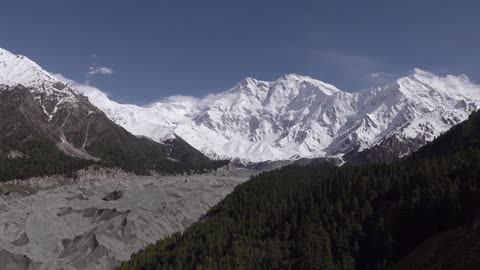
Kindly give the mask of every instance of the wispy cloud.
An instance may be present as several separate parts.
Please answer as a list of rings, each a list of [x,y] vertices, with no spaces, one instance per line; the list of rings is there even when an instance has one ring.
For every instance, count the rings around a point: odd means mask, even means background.
[[[85,76],[90,77],[97,75],[110,75],[114,73],[113,69],[109,67],[101,66],[91,66],[90,65],[88,73],[87,71]]]
[[[87,96],[91,98],[94,97],[101,97],[103,96],[108,97],[109,95],[108,93],[104,92],[97,88],[90,85],[86,84],[79,83],[73,80],[68,78],[61,74],[51,74],[59,80],[63,82],[68,84]]]
[[[94,66],[90,66],[88,71],[85,74],[85,84],[89,85],[96,76],[103,75],[110,75],[114,74],[114,70],[112,68],[104,66],[100,66],[92,65]]]
[[[382,74],[378,72],[373,73],[369,74],[369,77],[373,79],[376,79],[382,76]]]
[[[199,101],[199,98],[191,96],[179,95],[173,95],[175,96],[170,96],[160,100],[160,102],[177,103],[195,103]]]
[[[92,103],[99,102],[103,103],[108,99],[112,100],[110,94],[94,86],[84,83],[80,83],[68,78],[61,74],[51,74],[59,80],[71,86],[89,98]],[[147,107],[152,106],[157,103],[168,103],[173,105],[178,104],[181,106],[185,106],[185,104],[189,103],[191,104],[199,102],[201,99],[196,97],[190,96],[175,95],[173,96],[169,96],[157,101],[139,105],[136,105],[142,107]]]
[[[308,56],[310,61],[312,61],[318,65],[323,69],[328,69],[338,74],[338,77],[349,81],[351,85],[357,85],[356,90],[366,87],[370,87],[382,85],[389,83],[395,79],[396,74],[385,71],[385,65],[379,62],[374,58],[364,55],[347,51],[343,51],[334,49],[318,48],[303,49],[303,52]]]
[[[113,68],[107,66],[99,65],[95,62],[97,62],[97,56],[96,54],[92,54],[90,55],[91,61],[91,63],[84,75],[85,80],[85,84],[89,85],[95,77],[99,76],[110,75],[114,74],[114,72]]]
[[[386,72],[371,72],[373,73],[368,74],[367,78],[371,85],[381,85],[389,83],[399,76],[398,74]]]
[[[363,69],[370,68],[377,65],[376,61],[374,59],[364,56],[341,51],[327,49],[321,48],[314,49],[307,49],[306,52],[311,56],[322,59],[322,60],[333,63],[337,66],[355,68]]]

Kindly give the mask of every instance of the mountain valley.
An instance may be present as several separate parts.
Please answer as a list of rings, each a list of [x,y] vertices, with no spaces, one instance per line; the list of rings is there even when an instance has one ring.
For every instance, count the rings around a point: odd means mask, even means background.
[[[229,90],[201,98],[175,96],[144,106],[117,103],[100,90],[47,72],[29,58],[0,49],[0,183],[0,252],[0,260],[7,269],[41,270],[46,269],[149,269],[162,266],[178,269],[191,269],[201,265],[207,269],[242,268],[291,269],[383,269],[394,266],[405,269],[418,263],[429,265],[429,261],[417,259],[428,250],[444,246],[455,235],[473,234],[477,231],[469,227],[476,218],[475,182],[478,177],[478,111],[480,107],[480,86],[464,76],[441,76],[419,69],[385,86],[349,93],[310,77],[290,74],[273,81],[261,81],[248,77]],[[414,223],[420,227],[411,234],[401,229]]]

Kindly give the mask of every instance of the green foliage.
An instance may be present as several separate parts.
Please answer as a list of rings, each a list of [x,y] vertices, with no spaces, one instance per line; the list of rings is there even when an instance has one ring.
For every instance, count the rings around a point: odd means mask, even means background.
[[[41,176],[59,174],[57,175],[73,176],[75,172],[81,169],[97,163],[93,161],[74,158],[66,155],[58,149],[54,142],[40,136],[31,136],[33,137],[22,143],[18,150],[24,153],[29,153],[28,155],[18,158],[0,157],[0,181],[4,181],[14,179],[22,179],[34,176]]]
[[[106,167],[115,167],[141,175],[146,175],[152,172],[167,174],[190,173],[202,173],[214,170],[226,164],[228,161],[212,161],[205,157],[200,153],[189,154],[197,158],[195,160],[177,161],[170,160],[166,158],[165,150],[159,144],[144,138],[140,139],[134,138],[127,147],[123,146],[119,143],[115,144],[105,142],[99,143],[93,147],[91,152],[94,156],[101,157],[101,161],[88,160],[71,157],[60,151],[55,142],[46,137],[27,130],[20,135],[10,138],[4,139],[0,144],[0,149],[6,149],[5,152],[8,152],[8,145],[15,145],[17,150],[23,153],[27,153],[23,157],[17,158],[10,158],[6,155],[0,155],[0,181],[5,181],[15,179],[23,179],[34,176],[63,175],[70,177],[74,177],[77,171],[92,165],[98,165]],[[190,150],[183,146],[183,150],[187,152]]]
[[[146,138],[138,138],[130,135],[130,136],[117,141],[113,138],[109,138],[93,143],[87,147],[88,152],[97,157],[100,157],[105,164],[112,167],[118,167],[128,171],[133,172],[139,175],[147,175],[153,172],[168,174],[189,173],[201,173],[213,170],[226,164],[229,161],[212,161],[199,152],[194,154],[200,157],[195,160],[178,160],[166,158],[171,155],[167,152],[177,149],[175,145],[167,147],[163,145]],[[198,150],[192,149],[184,150],[191,153]],[[174,148],[172,150],[168,147]]]
[[[455,144],[454,150],[440,154],[433,149],[452,143],[447,139],[440,139],[427,147],[421,156],[389,164],[348,166],[340,168],[326,168],[292,166],[259,175],[239,186],[220,203],[211,209],[203,219],[192,226],[182,234],[176,234],[156,243],[137,253],[118,268],[123,270],[132,269],[387,269],[429,237],[438,232],[470,223],[480,207],[480,154],[479,133],[462,131],[462,135],[448,133],[444,135],[462,141]],[[479,122],[469,123],[464,129],[478,130]],[[470,119],[478,119],[476,114]]]

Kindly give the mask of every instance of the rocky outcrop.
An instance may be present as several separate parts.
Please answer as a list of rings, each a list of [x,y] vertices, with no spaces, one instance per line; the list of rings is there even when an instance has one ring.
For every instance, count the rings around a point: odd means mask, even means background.
[[[107,194],[106,195],[103,199],[105,201],[115,201],[121,199],[123,195],[123,191],[115,191],[111,192]]]
[[[0,259],[1,269],[4,270],[36,270],[40,269],[40,263],[32,261],[28,256],[12,253],[4,249],[0,249]]]
[[[22,232],[19,237],[15,240],[11,242],[12,245],[17,246],[21,246],[25,245],[29,243],[29,239],[27,234],[24,232]]]

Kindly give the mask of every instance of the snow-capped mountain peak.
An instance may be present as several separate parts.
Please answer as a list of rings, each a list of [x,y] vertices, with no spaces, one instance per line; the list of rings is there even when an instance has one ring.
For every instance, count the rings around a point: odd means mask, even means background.
[[[28,58],[24,56],[20,55],[16,55],[4,49],[0,48],[0,84],[11,86],[19,84],[28,87],[36,85],[40,85],[46,82],[53,82],[57,80],[37,64]]]
[[[13,87],[19,85],[29,88],[35,98],[41,105],[43,111],[49,120],[53,120],[57,114],[64,108],[75,108],[78,104],[79,99],[84,98],[78,91],[66,83],[60,80],[46,71],[35,62],[24,56],[14,54],[4,49],[0,49],[0,85],[4,85],[8,87]]]
[[[473,83],[465,76],[442,76],[416,68],[409,76],[403,77],[386,86],[352,93],[343,91],[330,84],[309,77],[292,74],[285,75],[274,81],[263,81],[248,77],[229,90],[203,98],[177,102],[167,101],[144,107],[121,104],[105,101],[109,104],[95,104],[105,111],[116,122],[135,134],[147,136],[159,141],[179,136],[210,157],[221,158],[235,158],[252,162],[309,157],[340,156],[353,151],[361,151],[382,143],[386,139],[396,137],[409,142],[409,151],[413,150],[463,120],[474,110],[480,108],[480,86]]]

